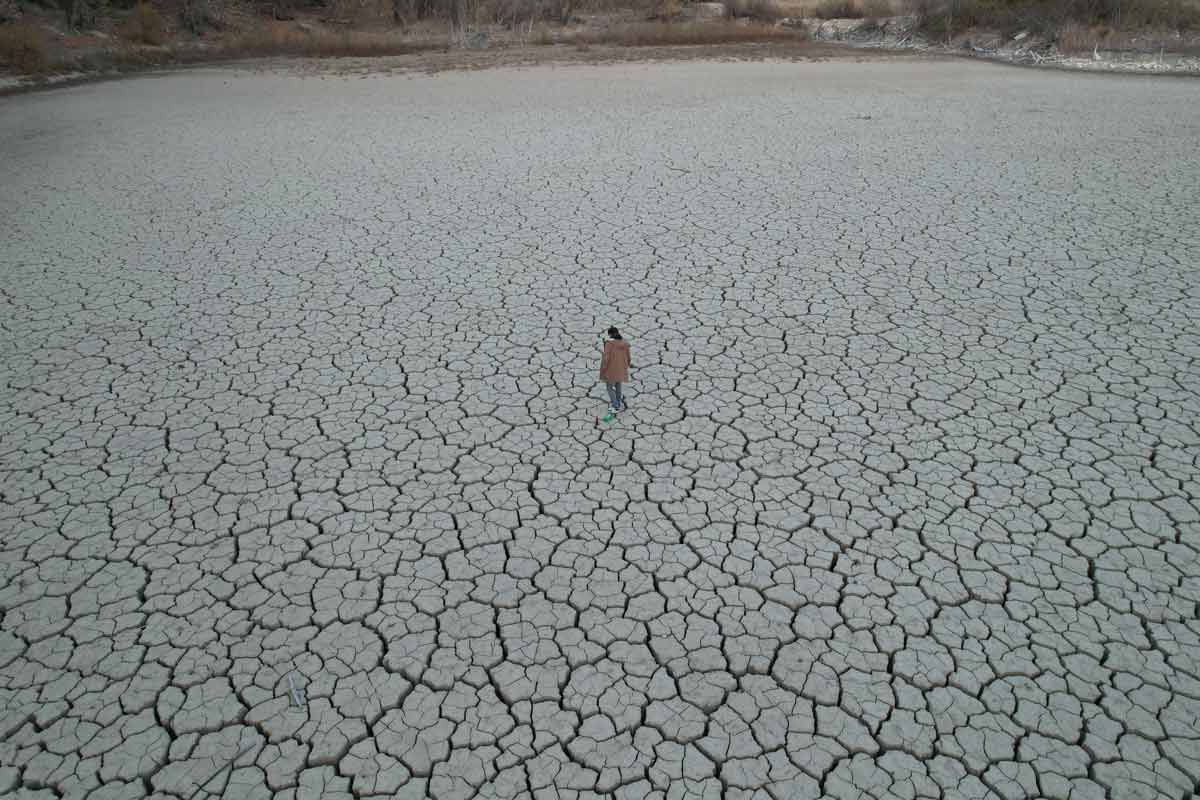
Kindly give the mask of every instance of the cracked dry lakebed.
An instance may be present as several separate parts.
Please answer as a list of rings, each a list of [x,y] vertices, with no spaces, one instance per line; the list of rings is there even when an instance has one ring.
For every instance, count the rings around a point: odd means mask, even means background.
[[[635,63],[352,77],[291,69],[206,69],[14,97],[0,102],[0,792],[10,798],[279,798],[959,799],[1184,800],[1200,789],[1200,164],[1200,83],[911,60],[809,63]],[[632,344],[630,410],[607,425],[597,372],[602,330],[615,323]]]

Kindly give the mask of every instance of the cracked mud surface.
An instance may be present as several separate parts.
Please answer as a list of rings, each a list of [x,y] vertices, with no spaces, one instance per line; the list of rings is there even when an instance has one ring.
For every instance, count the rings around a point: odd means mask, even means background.
[[[887,798],[1186,798],[1200,785],[1200,383],[1197,292],[1200,105],[1194,83],[1036,73],[978,64],[697,64],[691,62],[343,80],[207,71],[11,99],[0,114],[0,631],[0,794],[18,798]],[[600,430],[604,390],[595,380],[600,330],[618,323],[634,346],[629,415]]]

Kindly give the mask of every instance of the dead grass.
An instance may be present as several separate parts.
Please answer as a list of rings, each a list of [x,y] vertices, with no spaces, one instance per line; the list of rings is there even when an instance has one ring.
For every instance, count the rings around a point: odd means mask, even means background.
[[[154,46],[164,45],[168,38],[168,29],[165,21],[159,12],[146,2],[141,2],[136,5],[118,31],[120,36],[127,41]]]
[[[580,0],[576,4],[574,10],[582,14],[609,14],[632,13],[643,18],[652,11],[657,4],[655,0]]]
[[[807,35],[801,30],[758,24],[741,24],[730,22],[719,22],[672,24],[651,22],[647,23],[612,27],[606,30],[583,32],[574,35],[565,40],[576,44],[611,45],[634,47],[691,45],[708,45],[760,42],[803,42]]]
[[[306,31],[286,23],[275,23],[258,28],[236,37],[220,48],[221,55],[225,58],[276,56],[291,56],[321,58],[390,56],[445,49],[445,41],[423,41],[406,38],[398,32],[334,31],[316,30]]]
[[[230,61],[249,58],[272,57],[336,58],[393,56],[447,50],[446,40],[406,40],[400,32],[327,31],[319,30],[308,32],[283,22],[269,24],[214,45],[202,46],[184,44],[164,47],[129,46],[90,51],[80,54],[67,56],[60,62],[47,66],[44,71],[93,73],[132,72],[147,69]]]
[[[680,0],[656,0],[649,15],[649,19],[666,22],[679,18],[682,14],[683,10]]]
[[[1170,31],[1138,29],[1132,30],[1121,30],[1105,25],[1086,26],[1077,24],[1068,24],[1057,32],[1056,44],[1059,51],[1070,55],[1089,55],[1098,51],[1102,53],[1115,52],[1151,54],[1170,53],[1174,55],[1194,57],[1200,54],[1200,37],[1181,37]]]
[[[36,73],[47,68],[47,45],[45,37],[38,29],[26,23],[18,21],[0,26],[0,64],[21,72]]]
[[[1098,49],[1108,49],[1114,38],[1114,34],[1112,30],[1102,26],[1086,26],[1075,23],[1069,23],[1058,32],[1057,44],[1060,51],[1065,53],[1072,54],[1090,53]]]
[[[450,51],[445,38],[417,40],[407,38],[399,31],[386,32],[306,30],[286,21],[267,24],[215,45],[180,44],[172,46],[122,46],[71,55],[54,64],[39,63],[38,69],[20,66],[22,73],[69,72],[95,73],[132,72],[147,69],[265,57],[344,58],[364,58],[426,54]],[[534,34],[526,44],[570,44],[580,53],[586,53],[593,45],[650,49],[687,45],[736,46],[744,44],[768,44],[782,46],[790,51],[792,45],[803,43],[808,39],[804,31],[748,22],[719,21],[706,23],[635,23],[599,30],[571,33],[556,37],[543,29]]]

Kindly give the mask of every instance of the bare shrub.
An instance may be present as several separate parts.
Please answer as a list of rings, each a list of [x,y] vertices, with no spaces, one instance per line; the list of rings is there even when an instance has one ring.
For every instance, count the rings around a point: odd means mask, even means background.
[[[45,37],[38,29],[27,23],[19,21],[17,22],[0,25],[0,64],[22,72],[39,72],[47,66],[47,45]]]
[[[965,0],[914,0],[913,9],[918,18],[918,28],[927,34],[935,36],[947,36],[967,28],[974,24],[974,16],[970,13],[962,13]]]
[[[226,21],[224,0],[183,0],[180,9],[180,18],[184,25],[193,33],[199,33],[206,29],[224,29]]]
[[[451,42],[461,45],[466,44],[469,32],[475,29],[479,20],[479,0],[445,0],[444,6],[449,25],[449,34]]]
[[[862,8],[852,0],[823,0],[812,10],[812,16],[822,19],[836,19],[849,18],[856,19],[863,18],[865,14]]]
[[[406,25],[411,24],[413,21],[434,18],[449,19],[450,0],[391,0],[391,7],[393,18],[397,24]]]
[[[1105,6],[1101,21],[1120,27],[1128,28],[1141,27],[1157,27],[1183,30],[1200,28],[1200,3],[1193,0],[1114,0],[1098,3]]]
[[[861,0],[860,7],[863,12],[863,16],[869,18],[879,18],[892,16],[895,12],[895,8],[891,0]]]
[[[20,19],[22,15],[18,3],[14,0],[0,0],[0,24],[5,23],[14,22]]]
[[[550,20],[564,24],[570,20],[574,7],[574,0],[492,0],[483,15],[485,19],[509,28],[542,20]]]
[[[60,0],[67,26],[74,29],[90,28],[95,25],[97,18],[97,9],[95,4],[89,0]]]
[[[951,35],[978,26],[1013,33],[1022,30],[1051,35],[1070,26],[1089,28],[1107,26],[1122,29],[1145,27],[1184,29],[1200,28],[1200,5],[1190,0],[914,0],[914,11],[919,15],[921,28],[931,34]]]
[[[732,18],[746,18],[766,22],[773,22],[788,16],[776,0],[724,0],[726,16]]]
[[[138,3],[125,21],[120,27],[119,32],[122,38],[133,42],[150,45],[162,45],[167,40],[167,29],[165,21],[159,12],[147,3]]]

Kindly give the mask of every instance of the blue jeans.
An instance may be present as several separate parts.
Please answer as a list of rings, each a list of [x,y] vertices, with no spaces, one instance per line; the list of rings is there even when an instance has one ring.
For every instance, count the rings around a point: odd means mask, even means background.
[[[615,410],[624,410],[625,406],[622,391],[622,384],[618,382],[607,382],[605,384],[610,401],[611,408]]]

